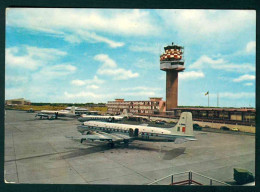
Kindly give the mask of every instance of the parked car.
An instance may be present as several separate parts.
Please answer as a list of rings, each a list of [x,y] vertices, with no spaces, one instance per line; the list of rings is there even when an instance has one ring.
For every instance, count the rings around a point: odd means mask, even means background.
[[[26,111],[29,113],[34,113],[35,111],[31,108],[28,110]]]
[[[228,127],[224,126],[223,125],[220,129],[220,130],[224,130],[225,131],[230,130]]]
[[[201,128],[198,124],[193,124],[193,129],[196,130],[202,130],[202,126]]]

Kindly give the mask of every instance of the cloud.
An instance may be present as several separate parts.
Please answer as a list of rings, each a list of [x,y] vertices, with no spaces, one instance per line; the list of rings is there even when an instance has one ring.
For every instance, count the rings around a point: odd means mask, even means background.
[[[8,84],[20,84],[27,83],[28,81],[28,77],[24,76],[14,76],[6,75],[5,78],[5,83]]]
[[[86,84],[84,80],[72,80],[71,83],[72,85],[81,86],[85,85]]]
[[[39,72],[34,73],[32,76],[33,80],[40,80],[45,81],[53,79],[57,79],[57,78],[66,76],[75,72],[77,68],[75,66],[68,64],[62,64],[58,65],[50,66],[42,68]]]
[[[103,84],[104,82],[105,81],[100,79],[95,75],[93,79],[84,80],[80,80],[76,79],[77,80],[72,80],[71,83],[72,85],[81,86],[85,85],[89,84],[87,85],[99,84]]]
[[[72,43],[80,43],[81,41],[81,39],[86,41],[89,42],[93,43],[100,42],[107,43],[111,48],[115,48],[124,46],[124,43],[122,42],[118,42],[114,41],[102,36],[98,35],[94,32],[80,31],[78,31],[78,34],[73,36],[74,35],[70,35],[68,39],[65,34],[65,40],[66,40]]]
[[[159,92],[163,89],[162,88],[154,87],[136,86],[138,87],[131,87],[121,88],[121,92],[116,95],[129,96],[136,96],[141,97],[139,96],[144,97],[144,96],[147,97],[158,96],[158,90]]]
[[[86,99],[93,98],[91,99],[96,98],[100,98],[104,97],[100,94],[97,94],[92,92],[88,92],[82,91],[80,92],[72,94],[74,93],[72,93],[64,92],[64,95],[65,97],[70,99],[75,98],[84,98]]]
[[[74,93],[70,93],[67,91],[64,92],[64,98],[70,101],[70,102],[74,101],[85,102],[83,101],[107,102],[107,101],[117,97],[127,97],[131,96],[138,97],[146,97],[157,96],[157,94],[152,90],[143,90],[137,89],[133,91],[121,92],[123,91],[118,92],[108,93],[97,93],[93,91],[81,91]],[[94,86],[90,85],[86,87],[88,88],[95,89],[99,89]]]
[[[19,88],[20,87],[16,87],[14,88],[6,88],[5,91],[5,99],[11,99],[22,98],[26,98],[25,95],[26,94],[25,89],[21,87]]]
[[[246,83],[243,85],[248,86],[252,86],[254,84],[252,83]]]
[[[162,47],[158,44],[153,45],[145,44],[136,44],[138,45],[133,45],[129,46],[129,50],[136,52],[146,52],[155,54],[159,55],[163,52]]]
[[[216,55],[216,57],[220,57],[221,56],[227,58],[232,58],[230,57],[236,58],[238,57],[251,55],[255,56],[256,50],[256,43],[255,41],[251,41],[247,43],[244,49],[236,51],[236,52],[230,54],[220,55],[222,54]]]
[[[108,55],[104,54],[101,54],[97,55],[93,58],[98,61],[103,62],[103,66],[102,64],[103,67],[113,68],[117,67],[117,63],[116,65],[115,61],[110,58],[109,57]]]
[[[200,41],[207,38],[214,37],[214,39],[228,39],[242,33],[246,30],[255,25],[256,17],[256,11],[240,10],[191,10],[185,9],[187,10],[157,10],[158,14],[162,17],[164,21],[167,26],[171,26],[174,31],[178,28],[178,33],[183,39],[187,39],[190,41]]]
[[[95,85],[89,85],[85,88],[90,89],[99,89],[99,86]]]
[[[256,42],[255,41],[251,41],[246,45],[246,49],[245,49],[247,53],[251,54],[255,54],[256,48]]]
[[[204,73],[200,71],[196,72],[198,71],[185,71],[187,72],[179,73],[179,78],[183,80],[191,80],[203,78],[205,77]]]
[[[79,43],[83,41],[94,42],[101,42],[106,43],[113,48],[120,47],[125,44],[121,42],[117,42],[100,35],[100,33],[106,33],[111,35],[130,36],[140,36],[153,35],[160,30],[153,25],[153,21],[148,11],[142,10],[131,10],[127,9],[123,10],[108,9],[104,10],[100,9],[61,9],[31,8],[16,8],[14,9],[10,8],[7,13],[7,26],[18,27],[46,33],[55,34],[67,41],[73,43]],[[45,16],[48,15],[48,18]]]
[[[135,78],[139,76],[139,74],[138,73],[134,73],[130,70],[126,70],[122,68],[114,69],[109,69],[101,68],[98,70],[98,74],[103,75],[113,76],[114,78],[112,79],[117,80],[126,80],[131,78]]]
[[[151,96],[155,96],[157,94],[153,91],[139,91],[137,92],[128,92],[122,93],[119,95],[132,96],[149,96],[147,97]]]
[[[121,88],[122,91],[129,91],[130,90],[135,91],[140,90],[138,91],[142,90],[142,91],[146,90],[155,91],[162,90],[162,88],[150,87],[139,86],[137,87],[131,87],[125,88]]]
[[[14,47],[6,48],[6,65],[12,67],[20,67],[25,68],[30,70],[34,70],[49,63],[54,61],[67,54],[66,52],[61,51],[57,49],[49,48],[43,48],[28,46],[25,46],[21,47]]]
[[[255,75],[251,75],[245,74],[247,75],[243,75],[235,79],[233,79],[233,82],[238,82],[251,80],[255,80]]]
[[[94,57],[94,59],[103,63],[99,69],[98,69],[97,73],[101,75],[104,75],[113,76],[113,79],[116,80],[124,80],[132,78],[135,78],[139,76],[139,74],[138,73],[134,73],[130,70],[127,70],[122,68],[118,68],[116,62],[109,57],[108,55],[104,54],[99,54]]]
[[[255,71],[255,66],[251,64],[247,63],[238,64],[230,63],[221,58],[215,60],[205,55],[203,55],[196,61],[189,66],[190,69],[203,69],[207,67],[215,69],[227,71],[234,72],[243,73],[248,72]]]

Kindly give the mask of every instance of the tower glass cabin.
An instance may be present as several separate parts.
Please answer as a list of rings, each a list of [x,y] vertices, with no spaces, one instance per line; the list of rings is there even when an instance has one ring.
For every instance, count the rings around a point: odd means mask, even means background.
[[[165,47],[164,48],[164,52],[160,57],[160,70],[166,71],[166,111],[170,111],[172,109],[177,107],[178,105],[178,72],[180,72],[184,70],[185,69],[184,65],[184,61],[183,57],[184,47],[178,45],[174,45],[174,43],[171,43],[173,44]]]

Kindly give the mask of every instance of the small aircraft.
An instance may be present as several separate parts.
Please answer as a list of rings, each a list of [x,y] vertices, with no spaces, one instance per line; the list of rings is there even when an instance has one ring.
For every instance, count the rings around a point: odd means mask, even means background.
[[[193,134],[193,130],[192,113],[188,112],[183,112],[180,117],[179,121],[174,127],[165,129],[156,127],[150,127],[146,125],[132,125],[126,124],[110,123],[93,121],[89,121],[85,122],[80,126],[77,127],[78,131],[82,134],[81,139],[81,144],[85,140],[90,140],[95,141],[93,140],[107,141],[109,146],[112,148],[116,142],[124,142],[127,146],[130,140],[139,139],[150,141],[161,141],[159,142],[167,141],[171,141],[177,143],[175,144],[183,143],[183,142],[196,140]]]
[[[52,119],[56,119],[59,117],[57,116],[66,117],[76,117],[77,115],[75,113],[75,108],[76,107],[72,106],[70,111],[66,110],[52,111],[54,110],[43,110],[39,113],[37,113],[35,117],[40,117],[41,119],[43,118]]]
[[[104,116],[100,115],[90,115],[82,114],[80,118],[77,119],[81,122],[83,122],[93,120],[105,121],[112,122],[122,120],[123,118],[128,116],[126,109],[124,109],[122,113],[123,114],[117,115],[119,116],[103,115]]]

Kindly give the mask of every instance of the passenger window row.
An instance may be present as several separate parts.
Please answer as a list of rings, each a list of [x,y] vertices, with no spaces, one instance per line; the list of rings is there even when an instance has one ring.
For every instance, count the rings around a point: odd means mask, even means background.
[[[106,131],[121,132],[128,133],[129,131],[128,130],[120,129],[116,128],[118,129],[106,127],[101,127],[89,126],[90,129],[96,129]]]

